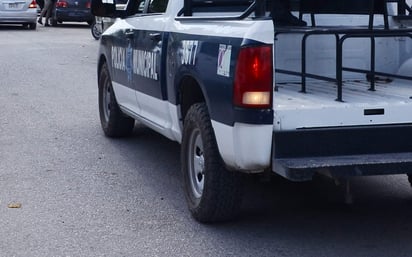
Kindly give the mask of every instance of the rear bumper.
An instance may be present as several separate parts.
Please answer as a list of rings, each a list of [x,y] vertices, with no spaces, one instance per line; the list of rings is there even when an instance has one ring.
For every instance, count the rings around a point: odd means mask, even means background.
[[[92,14],[90,10],[84,10],[56,9],[55,12],[54,18],[58,21],[64,21],[83,22],[90,22],[94,20],[94,16]]]
[[[371,126],[340,128],[304,129],[286,132],[282,132],[274,133],[274,137],[273,142],[274,148],[272,160],[272,170],[277,173],[291,180],[297,181],[310,180],[316,172],[339,178],[355,176],[395,174],[412,173],[412,144],[410,143],[412,135],[412,124],[405,124],[403,125]]]
[[[314,174],[317,173],[329,176],[335,178],[345,178],[357,176],[379,175],[400,174],[412,173],[412,152],[406,153],[395,153],[364,155],[354,155],[331,157],[285,158],[274,159],[273,164],[273,168],[277,173],[290,180],[295,181],[302,181],[311,180]]]
[[[31,9],[28,11],[22,11],[10,12],[0,11],[0,23],[11,23],[9,24],[16,23],[34,23],[36,22],[37,14],[36,9]]]

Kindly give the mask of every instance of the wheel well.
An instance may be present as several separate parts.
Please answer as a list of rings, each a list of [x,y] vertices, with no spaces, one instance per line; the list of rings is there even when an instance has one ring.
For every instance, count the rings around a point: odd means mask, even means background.
[[[180,95],[181,113],[181,117],[184,122],[184,120],[186,115],[189,109],[193,104],[201,102],[205,102],[205,99],[202,91],[200,86],[197,82],[196,80],[191,77],[184,77],[180,85]]]

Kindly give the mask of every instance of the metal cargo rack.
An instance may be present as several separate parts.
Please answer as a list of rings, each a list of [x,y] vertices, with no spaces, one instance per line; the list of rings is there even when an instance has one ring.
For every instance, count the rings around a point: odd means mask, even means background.
[[[303,34],[301,45],[301,72],[290,70],[280,69],[276,69],[276,72],[301,77],[301,92],[306,93],[306,79],[309,78],[333,82],[337,84],[337,96],[336,101],[343,102],[343,95],[342,91],[343,81],[343,71],[346,71],[366,74],[370,84],[369,90],[375,91],[375,76],[385,76],[391,78],[397,78],[407,80],[412,80],[412,76],[406,76],[390,73],[380,72],[375,70],[375,38],[380,38],[401,37],[412,38],[412,27],[389,27],[388,9],[387,5],[394,2],[398,2],[398,15],[394,17],[400,20],[412,20],[412,15],[411,8],[406,4],[405,0],[348,0],[339,2],[335,1],[319,0],[306,0],[301,2],[298,6],[301,20],[304,13],[309,13],[311,16],[311,26],[298,27],[290,26],[275,26],[275,39],[281,34]],[[308,38],[316,35],[334,35],[336,44],[336,73],[335,77],[330,77],[308,73],[306,70],[307,63],[306,62],[306,43]],[[343,66],[343,45],[347,38],[369,38],[371,43],[370,47],[371,51],[370,68],[369,70]],[[315,14],[360,14],[369,16],[369,24],[366,26],[316,26],[315,18]],[[383,15],[384,22],[384,26],[374,26],[374,17],[376,14]],[[409,15],[404,14],[408,11]]]

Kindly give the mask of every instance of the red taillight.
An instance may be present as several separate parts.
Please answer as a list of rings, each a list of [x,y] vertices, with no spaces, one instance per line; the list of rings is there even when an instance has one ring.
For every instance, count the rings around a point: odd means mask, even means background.
[[[86,4],[86,8],[89,8],[90,10],[91,6],[91,2],[87,2]]]
[[[68,3],[65,1],[59,1],[56,3],[56,7],[61,8],[67,8],[68,7]]]
[[[272,60],[272,46],[259,46],[257,47],[247,47],[241,48],[236,68],[234,82],[234,96],[233,101],[236,106],[256,108],[270,108],[272,104],[273,67]]]
[[[32,0],[32,1],[29,6],[29,8],[37,8],[37,5],[35,0]]]

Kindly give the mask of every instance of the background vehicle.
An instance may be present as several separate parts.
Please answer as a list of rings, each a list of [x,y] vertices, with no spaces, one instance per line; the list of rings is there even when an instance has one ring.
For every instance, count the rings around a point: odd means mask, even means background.
[[[25,27],[27,27],[30,29],[36,29],[37,5],[35,0],[0,0],[0,23],[7,24],[21,24]]]
[[[93,22],[91,26],[91,33],[93,37],[97,40],[100,39],[101,36],[104,31],[114,23],[115,19],[104,17],[95,16],[95,20]]]
[[[102,17],[95,16],[95,20],[93,22],[91,26],[91,33],[93,37],[97,40],[101,38],[100,37],[104,30],[103,29],[103,24]]]
[[[94,17],[91,12],[90,8],[91,4],[91,0],[57,0],[54,7],[52,16],[51,21],[52,26],[56,26],[58,24],[66,21],[71,22],[86,22],[91,26],[94,21]]]
[[[95,18],[91,26],[91,33],[93,37],[97,40],[101,38],[102,33],[108,28],[115,22],[115,19],[108,17],[103,17],[95,16]],[[116,3],[116,9],[119,10],[125,10],[127,1],[122,0]],[[144,6],[142,3],[139,7],[141,12],[142,11]]]

